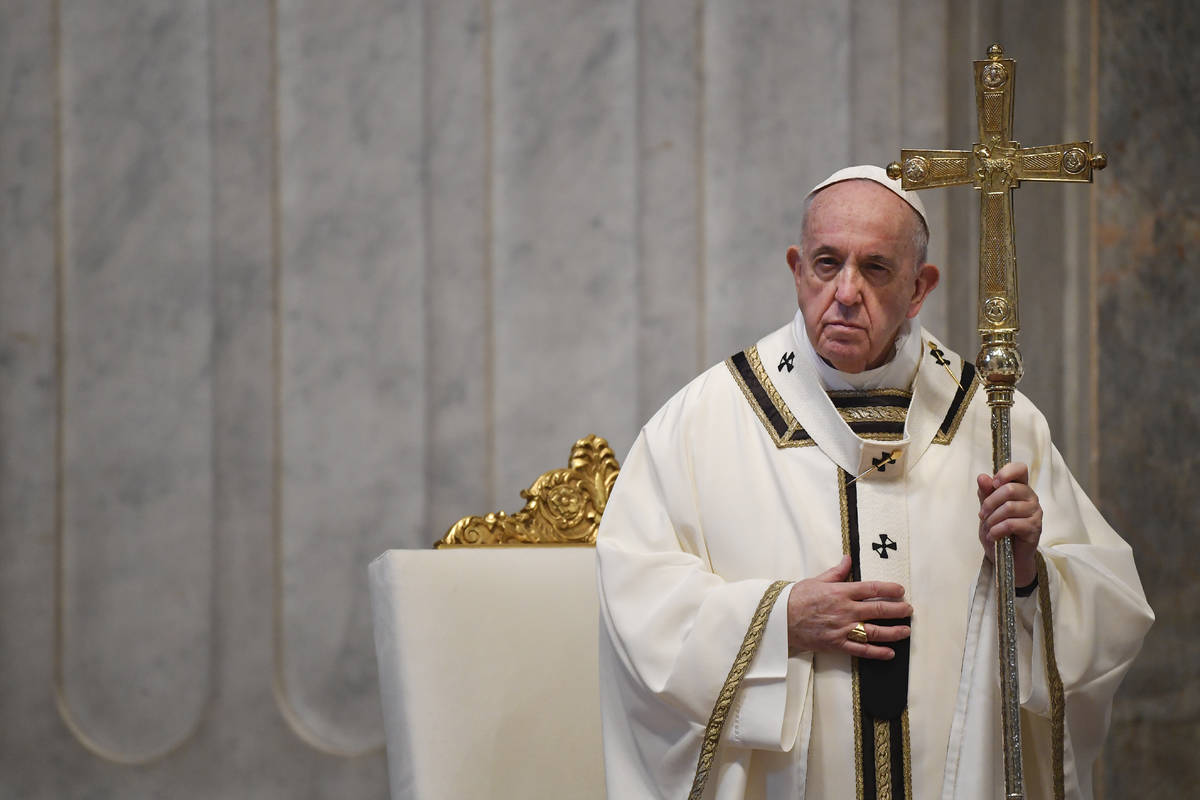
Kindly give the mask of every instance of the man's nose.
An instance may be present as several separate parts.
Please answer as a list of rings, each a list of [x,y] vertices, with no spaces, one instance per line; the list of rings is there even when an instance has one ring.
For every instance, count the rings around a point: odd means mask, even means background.
[[[847,263],[838,273],[836,285],[836,300],[843,305],[855,305],[861,300],[861,281],[862,277],[856,265]]]

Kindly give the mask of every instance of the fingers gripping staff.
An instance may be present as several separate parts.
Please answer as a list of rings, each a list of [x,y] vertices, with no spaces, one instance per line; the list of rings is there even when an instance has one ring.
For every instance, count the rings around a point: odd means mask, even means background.
[[[1029,469],[1024,463],[1013,463],[1005,466],[995,476],[977,475],[980,516],[979,538],[990,561],[993,557],[996,543],[1006,537],[1011,540],[1014,568],[1014,581],[1019,597],[1034,589],[1037,577],[1036,555],[1042,528],[1043,512],[1037,495],[1029,484]]]

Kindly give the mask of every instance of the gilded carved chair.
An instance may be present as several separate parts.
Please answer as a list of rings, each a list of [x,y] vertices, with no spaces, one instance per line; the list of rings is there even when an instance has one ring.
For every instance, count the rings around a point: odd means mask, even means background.
[[[599,522],[618,472],[617,460],[604,438],[591,436],[574,443],[568,467],[544,473],[522,495],[526,507],[511,516],[500,512],[460,519],[430,551],[390,550],[371,562],[369,570],[392,800],[439,800],[443,798],[539,798],[597,800],[604,797],[597,666],[598,613],[594,543]]]

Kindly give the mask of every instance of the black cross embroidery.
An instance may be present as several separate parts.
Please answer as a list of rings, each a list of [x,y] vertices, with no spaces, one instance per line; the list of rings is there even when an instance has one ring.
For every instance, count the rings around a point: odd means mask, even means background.
[[[789,373],[794,369],[794,363],[795,352],[787,352],[781,359],[778,366],[778,371],[782,372],[785,366]]]
[[[897,550],[897,545],[895,541],[890,539],[886,534],[880,534],[880,542],[872,544],[872,549],[883,559],[888,559],[888,555],[887,550]]]
[[[885,472],[888,465],[893,465],[897,462],[894,454],[896,451],[891,452],[882,452],[880,459],[872,458],[872,464],[881,473]]]
[[[938,365],[947,366],[950,364],[949,360],[944,358],[945,353],[933,343],[929,343],[931,355]]]

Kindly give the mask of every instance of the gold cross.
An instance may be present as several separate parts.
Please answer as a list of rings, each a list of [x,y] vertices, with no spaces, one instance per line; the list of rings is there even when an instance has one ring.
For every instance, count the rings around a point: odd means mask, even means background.
[[[1023,180],[1038,181],[1091,182],[1093,170],[1105,167],[1106,155],[1093,152],[1090,140],[1024,148],[1012,138],[1015,60],[1004,57],[1000,44],[990,46],[987,60],[974,61],[979,139],[971,151],[954,150],[902,149],[901,161],[888,164],[888,175],[900,179],[905,190],[972,184],[981,194],[980,238],[979,330],[1015,333],[1019,326],[1017,307],[1017,280],[1011,193]]]

